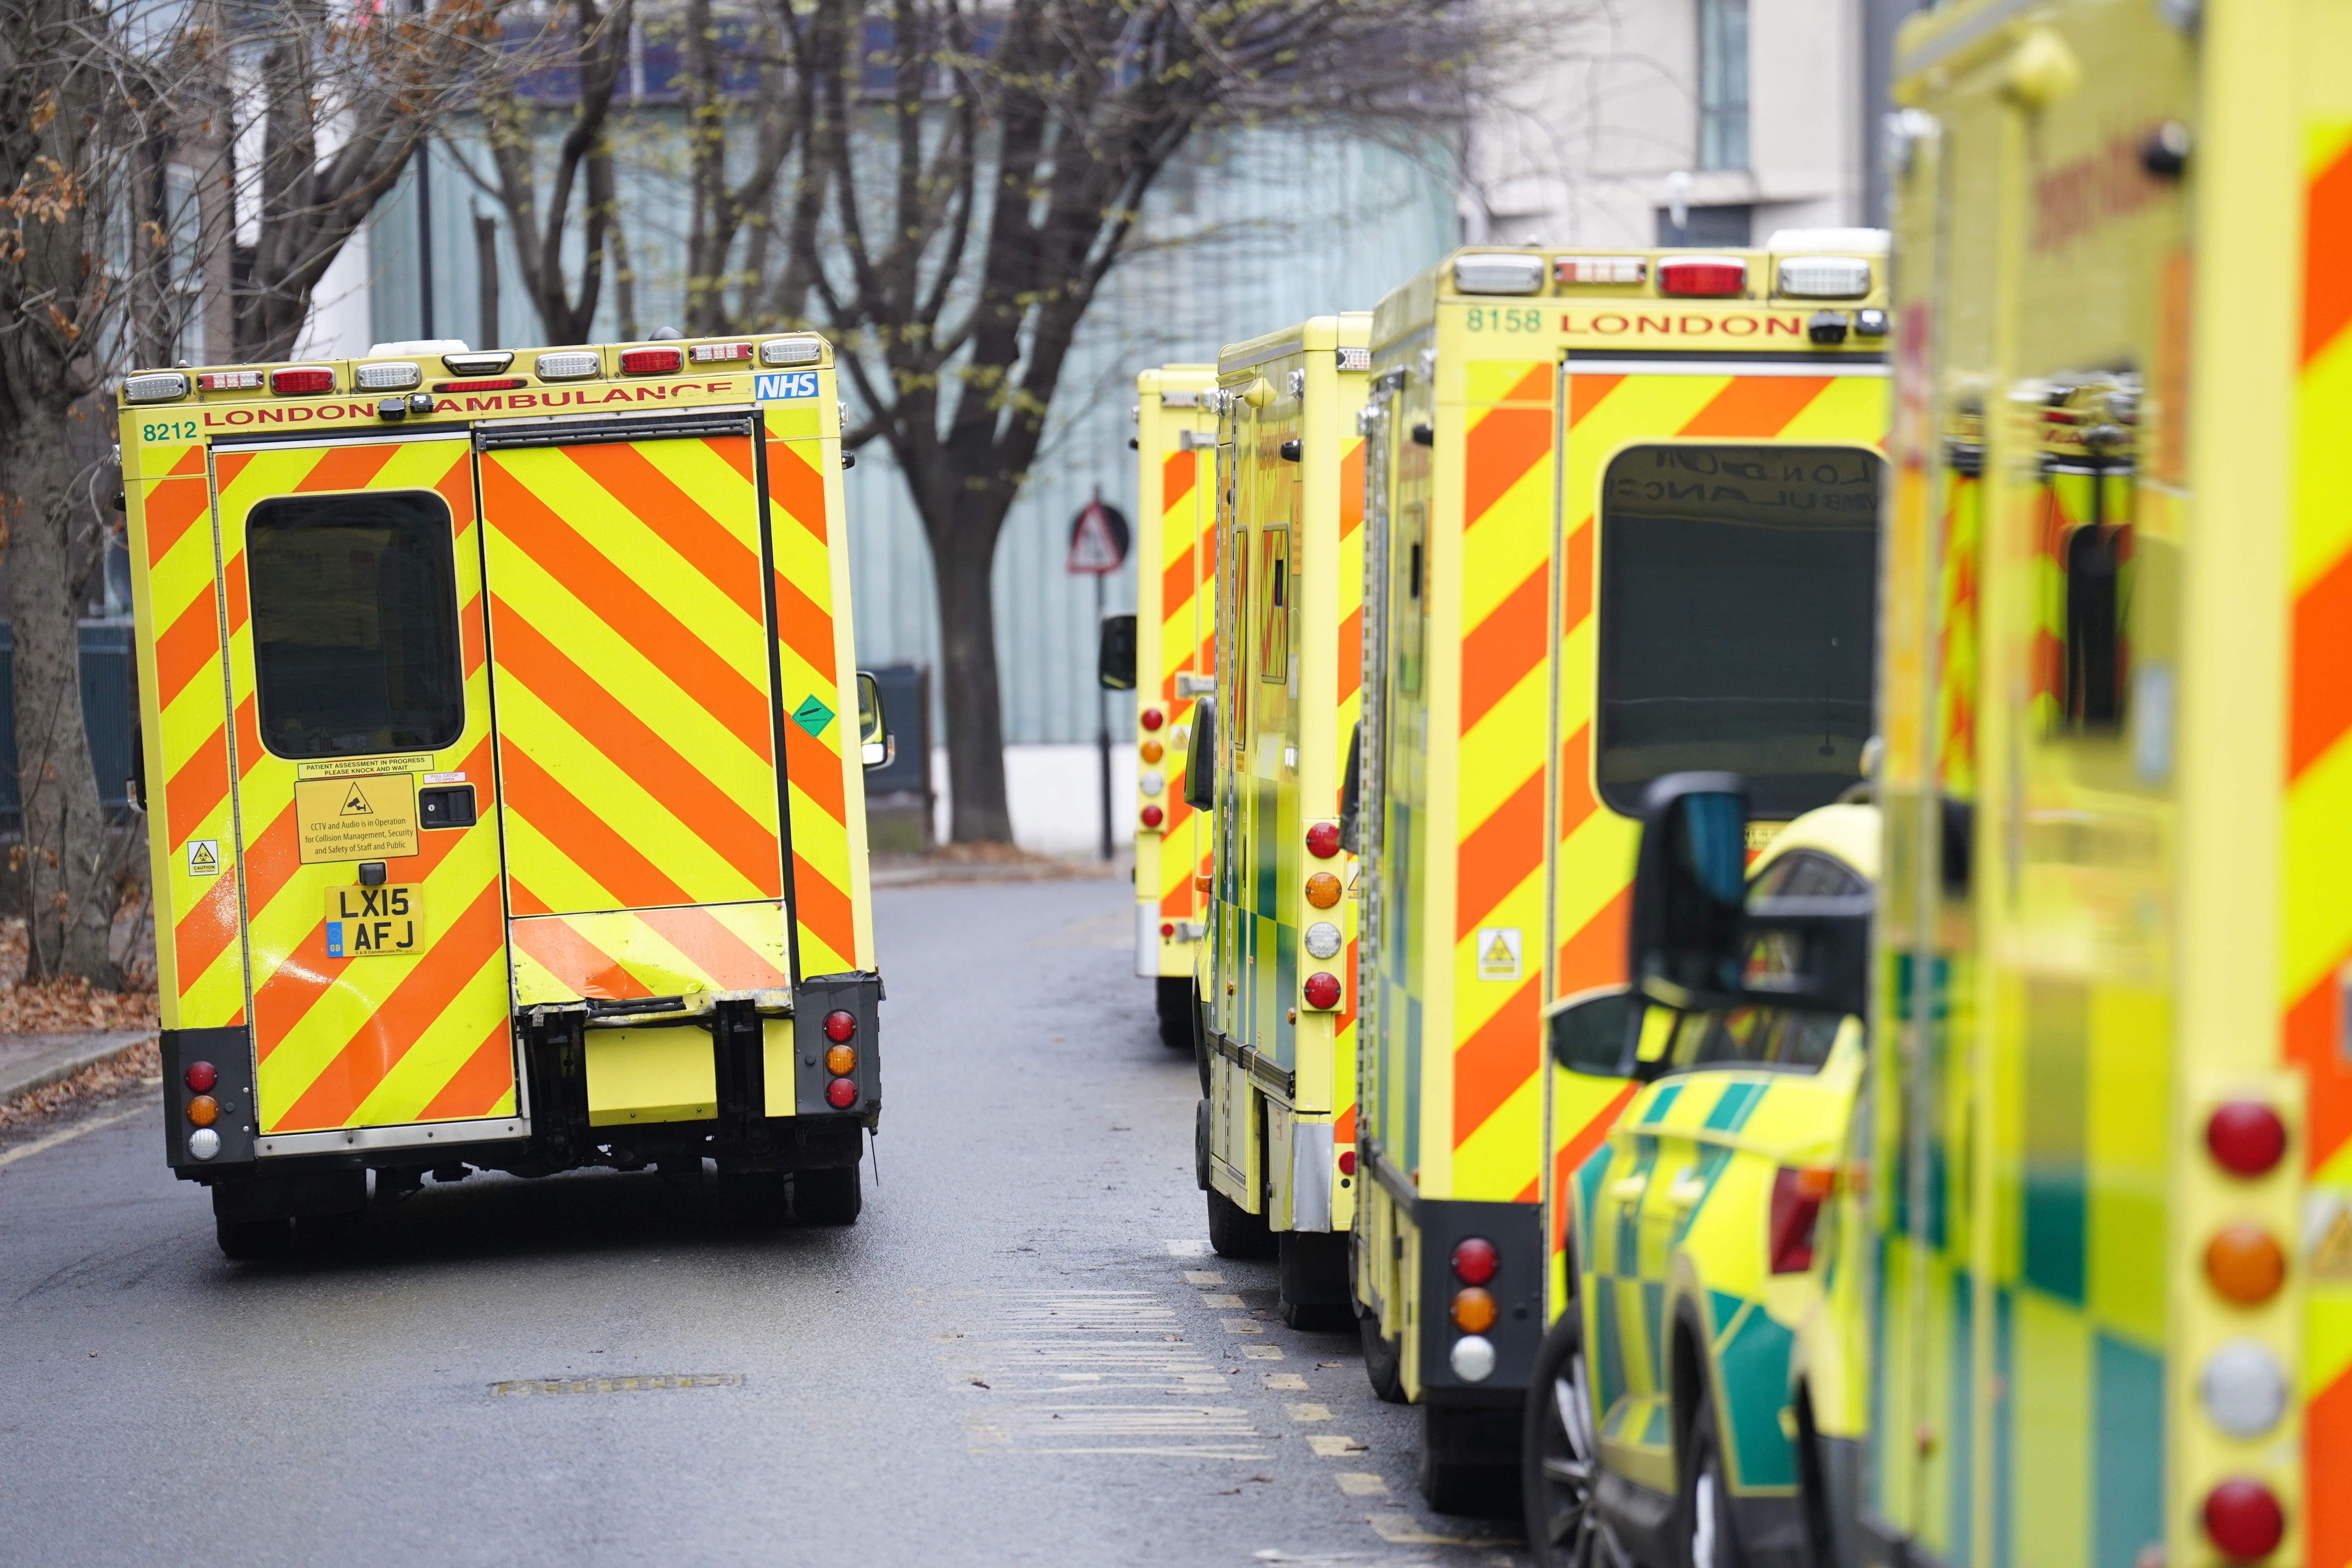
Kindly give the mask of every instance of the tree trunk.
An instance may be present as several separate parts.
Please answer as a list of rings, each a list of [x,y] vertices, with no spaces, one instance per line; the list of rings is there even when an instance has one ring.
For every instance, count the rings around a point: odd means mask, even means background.
[[[946,721],[951,806],[950,837],[956,842],[1012,840],[1005,784],[1001,697],[994,632],[992,562],[999,531],[967,519],[940,530],[947,536],[931,543],[940,637],[941,689]]]
[[[114,869],[84,724],[69,531],[75,476],[63,407],[22,407],[5,478],[9,502],[7,562],[13,638],[13,687],[24,840],[13,858],[29,928],[28,974],[37,978],[70,973],[117,984],[109,963],[108,940],[113,908]]]

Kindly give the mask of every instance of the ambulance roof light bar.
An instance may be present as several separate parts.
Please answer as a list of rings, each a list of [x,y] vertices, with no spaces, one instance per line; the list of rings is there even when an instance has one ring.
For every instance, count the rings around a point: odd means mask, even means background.
[[[1647,260],[1638,256],[1557,257],[1553,265],[1554,280],[1562,285],[1612,286],[1640,285],[1647,279]]]
[[[148,403],[173,400],[186,395],[190,388],[190,378],[184,372],[168,371],[134,374],[123,382],[123,395],[127,402]]]
[[[1870,292],[1872,281],[1871,261],[1860,257],[1827,256],[1784,258],[1778,262],[1778,291],[1790,298],[1845,300],[1863,298]]]
[[[1542,257],[1519,253],[1468,253],[1455,258],[1453,269],[1455,290],[1466,294],[1493,295],[1519,295],[1538,293],[1543,286],[1545,269]]]
[[[1662,295],[1697,298],[1736,298],[1746,291],[1747,267],[1743,258],[1725,256],[1696,256],[1662,258],[1657,268],[1658,289]]]
[[[821,340],[812,332],[769,339],[759,345],[759,363],[771,366],[817,363],[822,354]]]
[[[543,381],[574,380],[596,376],[602,372],[602,357],[593,350],[569,350],[538,353],[534,360],[534,374]]]

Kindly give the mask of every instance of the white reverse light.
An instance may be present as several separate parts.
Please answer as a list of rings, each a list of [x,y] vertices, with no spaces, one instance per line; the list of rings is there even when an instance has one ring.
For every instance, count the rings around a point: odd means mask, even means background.
[[[1449,1360],[1453,1372],[1465,1382],[1475,1383],[1482,1382],[1491,1376],[1496,1365],[1496,1352],[1492,1342],[1483,1335],[1467,1335],[1455,1342],[1450,1352]]]
[[[1329,921],[1317,921],[1307,927],[1304,934],[1304,945],[1310,955],[1319,960],[1328,960],[1338,955],[1344,943],[1342,933],[1337,925]]]
[[[1161,773],[1155,770],[1146,772],[1139,775],[1138,783],[1140,792],[1146,795],[1159,795],[1165,787],[1165,781]]]
[[[219,1151],[221,1141],[219,1133],[211,1127],[198,1128],[190,1134],[187,1147],[191,1157],[199,1161],[208,1161],[214,1158]]]
[[[2239,1340],[2224,1344],[2208,1359],[2200,1375],[2199,1393],[2209,1419],[2222,1431],[2240,1439],[2258,1438],[2277,1426],[2287,1409],[2288,1389],[2285,1373],[2271,1350],[2255,1340]]]

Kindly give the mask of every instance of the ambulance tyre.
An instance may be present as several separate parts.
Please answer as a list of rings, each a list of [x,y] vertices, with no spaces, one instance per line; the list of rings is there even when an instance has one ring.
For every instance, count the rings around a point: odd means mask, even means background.
[[[1213,1188],[1206,1194],[1209,1238],[1213,1251],[1220,1257],[1240,1259],[1265,1259],[1276,1256],[1276,1240],[1263,1215],[1250,1214]]]
[[[1616,1560],[1596,1507],[1597,1460],[1578,1304],[1572,1300],[1543,1340],[1525,1406],[1521,1481],[1525,1528],[1530,1553],[1538,1568],[1597,1568]]]
[[[1742,1568],[1743,1561],[1735,1534],[1722,1456],[1710,1394],[1703,1386],[1689,1421],[1673,1529],[1679,1557],[1673,1568]]]
[[[1391,1404],[1407,1404],[1402,1375],[1402,1346],[1382,1333],[1378,1312],[1359,1307],[1358,1324],[1367,1375],[1373,1392],[1380,1400]]]
[[[1196,995],[1188,1009],[1192,1021],[1191,1041],[1194,1055],[1202,1095],[1205,1099],[1213,1093],[1211,1057],[1203,1009]]]
[[[794,1177],[793,1211],[803,1225],[824,1226],[844,1226],[855,1225],[863,1205],[859,1166],[852,1166],[801,1171]]]
[[[1192,1048],[1194,1042],[1193,981],[1187,975],[1172,977],[1161,976],[1156,982],[1156,1013],[1160,1037],[1163,1046],[1171,1050],[1182,1051]]]
[[[261,1218],[216,1218],[216,1239],[220,1251],[231,1260],[245,1261],[278,1257],[287,1252],[292,1245],[292,1220],[282,1215]]]

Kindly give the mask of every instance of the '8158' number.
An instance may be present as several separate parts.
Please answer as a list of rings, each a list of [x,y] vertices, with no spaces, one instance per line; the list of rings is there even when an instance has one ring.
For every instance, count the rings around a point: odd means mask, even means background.
[[[1470,331],[1533,332],[1543,331],[1544,310],[1536,307],[1475,307],[1468,308],[1466,324]]]

